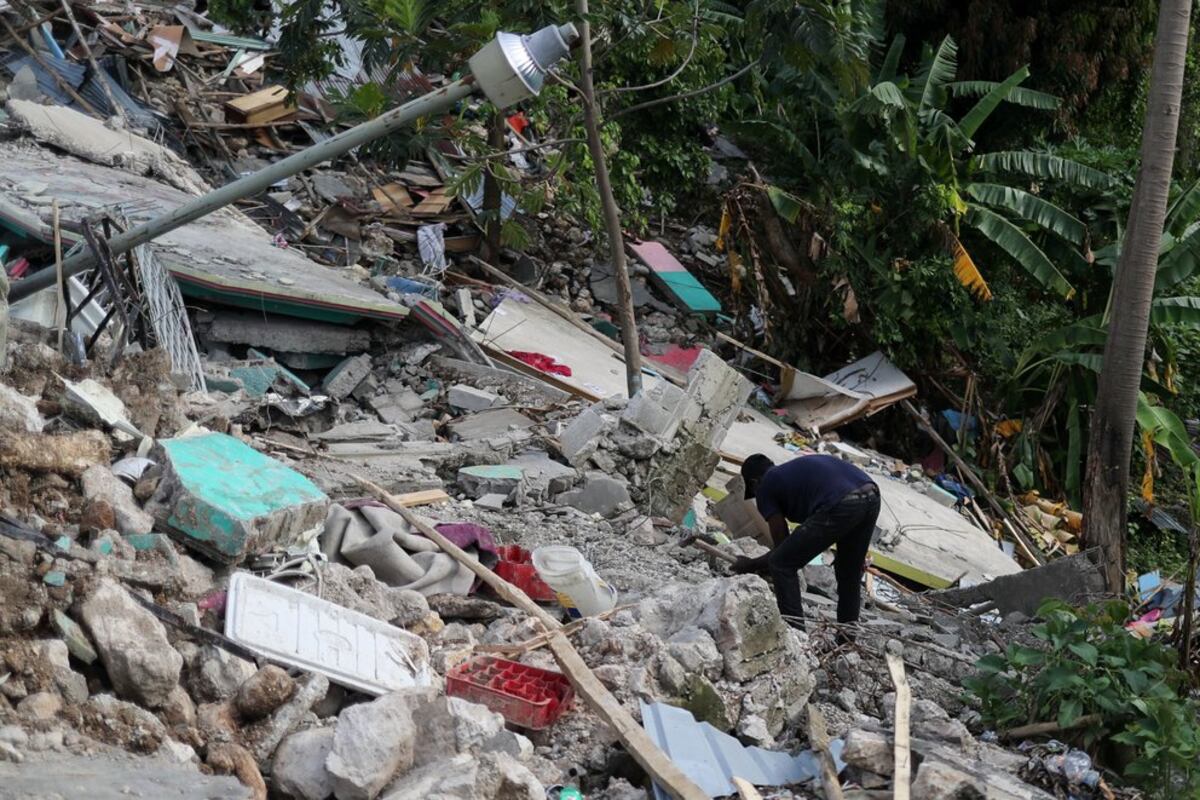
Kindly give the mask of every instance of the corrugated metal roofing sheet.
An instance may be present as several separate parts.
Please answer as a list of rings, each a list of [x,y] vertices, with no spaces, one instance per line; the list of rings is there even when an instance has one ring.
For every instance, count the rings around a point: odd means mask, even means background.
[[[103,114],[111,115],[116,112],[110,106],[107,96],[96,75],[90,74],[87,66],[64,59],[59,59],[47,52],[41,52],[41,57],[57,74],[91,105]],[[14,75],[27,65],[34,74],[41,92],[60,105],[77,108],[77,104],[42,67],[28,55],[14,54],[2,61],[5,69]],[[147,129],[153,134],[158,132],[161,124],[150,111],[131,97],[109,73],[105,70],[114,99],[137,126]]]
[[[713,798],[737,793],[732,777],[742,778],[757,786],[783,786],[803,783],[816,778],[819,773],[819,764],[815,753],[811,750],[795,755],[746,746],[733,737],[720,731],[708,723],[697,722],[691,713],[684,709],[661,703],[648,704],[642,701],[641,708],[644,727],[650,737],[688,777]],[[840,759],[843,743],[839,738],[831,743],[830,748],[839,771],[845,767]],[[655,796],[660,800],[669,800],[669,796],[656,785]]]

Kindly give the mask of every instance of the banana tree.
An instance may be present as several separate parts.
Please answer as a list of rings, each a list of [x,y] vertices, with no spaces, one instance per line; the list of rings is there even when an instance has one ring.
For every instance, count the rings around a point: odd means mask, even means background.
[[[955,260],[954,268],[961,282],[985,300],[992,296],[986,281],[960,238],[962,224],[975,231],[1007,254],[1046,289],[1069,300],[1075,291],[1063,268],[1086,269],[1087,227],[1080,219],[1036,192],[1033,186],[1050,182],[1088,191],[1105,191],[1117,183],[1104,173],[1068,159],[1029,150],[976,154],[974,138],[994,112],[1005,102],[1041,110],[1057,108],[1057,98],[1019,86],[1030,76],[1025,66],[1000,82],[977,81],[957,82],[956,43],[947,36],[936,50],[928,50],[915,78],[897,77],[895,71],[905,40],[898,36],[886,55],[872,85],[852,108],[887,119],[898,151],[926,167],[930,178],[941,185],[947,208],[947,245]],[[955,120],[949,107],[954,99],[977,97],[972,107]]]

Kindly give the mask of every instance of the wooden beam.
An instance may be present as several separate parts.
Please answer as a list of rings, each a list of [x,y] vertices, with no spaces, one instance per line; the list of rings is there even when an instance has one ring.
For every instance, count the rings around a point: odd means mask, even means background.
[[[889,671],[896,690],[894,755],[895,760],[894,775],[894,800],[909,800],[911,781],[911,753],[910,730],[911,689],[905,671],[904,661],[901,656],[889,651],[886,655]]]
[[[1094,713],[1080,716],[1069,725],[1061,725],[1056,721],[1034,723],[1005,730],[1000,733],[1000,738],[1007,740],[1015,740],[1086,727],[1102,720],[1102,715]]]
[[[815,704],[810,703],[807,710],[808,716],[808,725],[809,743],[812,749],[816,751],[820,767],[820,778],[826,800],[844,800],[843,792],[834,762],[829,749],[829,738],[826,721],[822,713]]]
[[[412,492],[393,496],[395,500],[406,508],[440,503],[449,501],[450,497],[446,492],[440,489],[431,489]]]
[[[585,700],[590,709],[612,727],[625,748],[656,782],[676,800],[709,800],[709,796],[685,774],[651,739],[645,731],[596,677],[561,630],[562,624],[534,602],[519,588],[504,580],[453,543],[376,484],[358,477],[359,484],[373,493],[407,522],[459,562],[466,566],[503,599],[537,619],[551,635],[548,644],[558,663],[578,694]]]
[[[1004,520],[1011,520],[1011,516],[990,491],[975,472],[943,438],[936,432],[932,426],[907,399],[901,402],[901,406],[915,420],[917,424],[946,454],[959,469],[969,482],[985,499],[997,514]],[[1008,528],[1028,556],[1039,567],[1045,561],[1037,556],[1035,548],[1024,536],[1017,525],[1013,524]]]

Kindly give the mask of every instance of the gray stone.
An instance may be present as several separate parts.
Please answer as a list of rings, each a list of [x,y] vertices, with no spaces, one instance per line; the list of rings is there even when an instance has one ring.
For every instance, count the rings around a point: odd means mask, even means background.
[[[330,371],[326,376],[322,384],[322,391],[331,397],[340,400],[350,395],[370,372],[371,368],[371,359],[369,355],[363,354],[345,359]]]
[[[858,729],[849,732],[845,737],[842,759],[848,764],[873,773],[886,776],[892,775],[894,770],[894,748],[890,739],[882,734]]]
[[[912,785],[911,796],[925,800],[982,800],[986,796],[977,787],[974,779],[969,775],[941,762],[926,759],[919,767]]]
[[[413,708],[429,698],[433,690],[410,690],[386,695],[373,701],[352,706],[344,710],[339,717],[332,749],[325,764],[332,776],[337,800],[373,800],[398,771],[407,771],[412,765],[418,730],[413,719]]]
[[[283,740],[275,754],[271,775],[279,789],[297,800],[324,800],[334,794],[334,780],[325,765],[333,747],[335,732],[333,727],[310,728],[291,734]]]
[[[200,702],[216,702],[231,699],[236,695],[240,686],[255,674],[256,668],[254,664],[231,654],[225,650],[211,645],[202,645],[194,659],[189,661],[189,677],[188,684],[192,695]]]
[[[207,340],[296,353],[337,355],[367,351],[370,346],[370,335],[368,331],[340,325],[321,323],[289,317],[258,314],[247,314],[223,311],[216,314],[204,335]]]
[[[526,483],[532,492],[539,495],[554,495],[568,490],[578,481],[579,473],[575,468],[553,460],[545,451],[539,450],[524,451],[505,463],[520,467],[524,475]]]
[[[251,752],[260,764],[266,762],[274,752],[284,737],[293,731],[316,704],[325,697],[329,690],[329,680],[323,676],[309,673],[298,680],[296,690],[289,699],[272,714],[264,719],[243,728],[243,735]]]
[[[460,698],[441,696],[417,707],[413,714],[413,720],[421,734],[415,746],[413,764],[419,767],[440,760],[453,753],[477,755],[484,752],[503,752],[518,758],[523,748],[520,736],[506,730],[504,717],[486,707]]]
[[[723,658],[712,636],[706,631],[694,626],[689,626],[677,632],[666,640],[667,652],[689,672],[701,674],[710,679],[718,679],[723,669]]]
[[[134,497],[131,487],[112,473],[108,466],[96,464],[84,471],[81,477],[83,495],[86,501],[102,500],[110,504],[115,512],[117,528],[122,535],[143,534],[152,532],[154,525],[154,517],[142,509]]]
[[[491,408],[503,401],[497,394],[465,384],[456,384],[448,389],[447,400],[450,406],[463,411],[476,412]]]
[[[30,433],[40,433],[43,429],[44,422],[37,408],[35,399],[22,394],[6,384],[0,383],[0,429],[23,431]],[[0,305],[0,329],[4,324],[4,312],[6,306]],[[4,354],[0,351],[0,367],[4,362]],[[3,330],[0,330],[0,344],[3,343]],[[5,279],[0,276],[0,284]],[[0,304],[4,301],[0,296]]]
[[[462,755],[441,760],[415,769],[401,777],[387,789],[384,800],[503,800],[543,800],[547,796],[545,788],[527,768],[505,755],[490,752],[477,759]]]
[[[27,696],[17,704],[16,710],[21,715],[38,720],[46,720],[54,718],[62,708],[62,700],[56,693],[48,692],[37,692]]]
[[[562,455],[573,466],[578,467],[584,464],[596,451],[603,436],[616,429],[618,418],[606,412],[603,403],[595,403],[570,422],[558,436]]]
[[[151,708],[162,706],[179,680],[183,658],[169,643],[164,626],[148,611],[136,602],[120,584],[110,578],[100,578],[92,593],[82,603],[83,623],[90,632],[110,680],[118,693]]]
[[[508,465],[487,464],[461,467],[457,472],[457,483],[469,497],[476,498],[489,494],[501,494],[510,497],[524,485],[524,477],[520,468]]]
[[[109,694],[101,694],[90,697],[84,706],[84,711],[97,715],[102,721],[103,727],[112,728],[120,727],[130,729],[130,743],[141,746],[150,750],[156,749],[167,734],[166,727],[154,714],[133,703],[122,701]]]
[[[627,508],[632,503],[626,483],[621,480],[601,473],[589,473],[580,488],[558,495],[557,502],[567,505],[590,514],[595,513],[607,518]]]
[[[475,500],[476,507],[488,510],[498,511],[502,511],[507,500],[507,495],[496,493],[491,493],[483,496]]]

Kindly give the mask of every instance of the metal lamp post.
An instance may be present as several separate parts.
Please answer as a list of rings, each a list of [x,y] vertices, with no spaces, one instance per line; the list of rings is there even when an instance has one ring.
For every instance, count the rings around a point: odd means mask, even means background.
[[[502,32],[469,60],[470,74],[447,86],[410,101],[393,110],[184,204],[168,213],[150,220],[110,239],[109,246],[114,255],[119,255],[241,199],[258,194],[278,181],[336,157],[405,126],[417,119],[446,109],[477,91],[481,91],[498,107],[505,108],[540,93],[549,69],[567,55],[578,34],[572,23],[548,27],[526,36]],[[8,294],[11,302],[56,284],[56,270],[44,269],[30,277],[15,283]],[[67,277],[96,266],[96,259],[90,250],[85,250],[63,261],[63,276]]]

